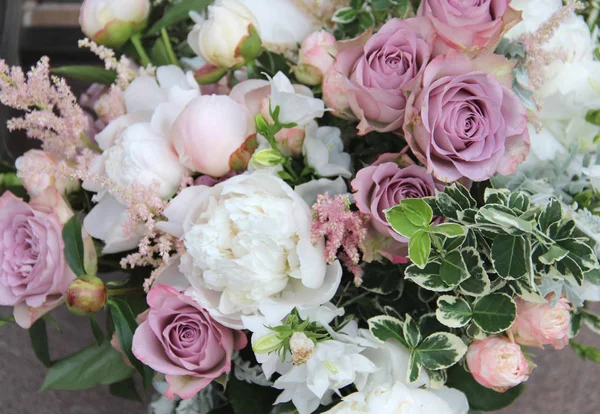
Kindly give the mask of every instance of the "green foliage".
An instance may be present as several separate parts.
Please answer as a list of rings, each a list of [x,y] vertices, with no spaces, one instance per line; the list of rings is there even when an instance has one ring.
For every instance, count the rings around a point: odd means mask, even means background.
[[[594,362],[600,364],[600,349],[575,342],[575,341],[571,340],[570,342],[571,348],[576,352],[578,356],[584,360],[589,360]]]
[[[239,380],[234,375],[230,375],[226,390],[235,414],[248,414],[269,413],[276,398],[280,391],[271,387],[265,387]]]
[[[37,358],[47,367],[51,366],[52,362],[50,357],[49,350],[46,322],[44,319],[40,318],[29,328],[29,334],[32,347]]]
[[[84,65],[74,65],[70,66],[65,66],[51,69],[51,72],[56,75],[63,76],[67,78],[78,80],[91,83],[99,83],[105,85],[111,85],[117,80],[117,73],[113,70],[108,70],[101,67]]]
[[[81,221],[78,216],[74,215],[64,226],[62,233],[64,244],[64,252],[66,260],[74,274],[79,277],[85,275],[85,256],[84,245],[82,237],[82,230]]]
[[[366,30],[371,29],[378,28],[388,21],[393,18],[401,18],[405,19],[414,16],[416,9],[417,11],[419,1],[411,0],[351,0],[349,6],[338,9],[333,16],[332,21],[337,24],[336,38],[346,38],[355,37]]]
[[[199,12],[205,9],[211,2],[211,0],[184,0],[173,4],[167,8],[160,20],[153,24],[147,32],[148,35],[153,35],[158,34],[161,30],[175,25],[185,20],[189,19],[189,12],[194,11]]]
[[[138,393],[134,379],[131,377],[118,382],[113,383],[109,385],[109,390],[112,395],[122,398],[137,401],[142,401]]]

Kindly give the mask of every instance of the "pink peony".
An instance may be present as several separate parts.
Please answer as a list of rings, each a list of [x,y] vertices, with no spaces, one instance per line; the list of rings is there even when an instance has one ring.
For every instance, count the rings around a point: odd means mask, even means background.
[[[150,308],[145,321],[141,323],[134,333],[132,352],[138,359],[158,372],[166,375],[166,381],[170,385],[165,395],[172,399],[176,396],[186,399],[191,398],[214,380],[230,371],[233,352],[244,348],[247,343],[246,336],[240,331],[236,331],[225,327],[213,320],[209,313],[190,297],[169,286],[155,284],[148,294],[147,299]]]
[[[474,62],[462,53],[436,57],[427,67],[424,74],[422,90],[410,96],[404,129],[408,144],[414,153],[440,181],[451,182],[466,177],[475,181],[483,181],[490,178],[497,172],[504,175],[513,173],[528,154],[530,143],[527,125],[526,109],[511,89],[505,85],[506,80],[478,70],[490,66],[478,61]]]
[[[401,200],[409,198],[419,198],[435,196],[436,189],[442,190],[443,186],[435,182],[431,174],[428,174],[424,167],[413,165],[402,168],[394,162],[375,163],[375,164],[360,170],[352,182],[352,187],[357,207],[361,212],[370,216],[372,225],[381,235],[393,238],[397,241],[407,243],[408,239],[394,231],[386,220],[384,211],[399,204]],[[386,159],[385,155],[379,159]]]
[[[543,348],[544,345],[551,345],[556,349],[562,349],[567,345],[569,340],[568,335],[570,327],[570,310],[572,309],[568,301],[565,297],[561,297],[554,307],[549,303],[541,304],[529,303],[517,298],[517,318],[509,333],[514,340],[521,345],[534,346]]]
[[[363,135],[371,131],[392,132],[400,130],[403,123],[408,92],[419,88],[423,72],[430,59],[435,34],[428,20],[424,18],[413,18],[408,20],[393,19],[388,22],[374,35],[367,31],[355,39],[337,44],[338,52],[334,69],[345,78],[348,102],[353,113],[360,121],[358,128],[359,134]]]
[[[484,386],[495,390],[499,392],[503,392],[527,380],[531,371],[528,363],[519,345],[512,342],[507,338],[502,336],[491,336],[481,340],[475,340],[469,347],[466,357],[468,367],[477,382]]]
[[[435,55],[445,52],[448,48],[471,52],[476,52],[482,49],[493,49],[499,41],[502,35],[521,20],[521,14],[509,6],[510,0],[422,0],[417,15],[429,18],[439,37],[436,41]]]
[[[335,60],[333,56],[336,52],[335,44],[336,40],[333,35],[323,30],[310,34],[302,43],[299,53],[298,65],[295,71],[296,78],[301,82],[310,85],[316,85],[320,84],[324,76],[331,68],[334,64]]]
[[[15,321],[23,328],[29,328],[37,319],[63,302],[64,296],[75,276],[69,267],[63,254],[64,244],[62,237],[63,224],[72,216],[72,212],[55,188],[49,188],[31,200],[29,204],[6,191],[0,198],[0,306],[14,306]]]

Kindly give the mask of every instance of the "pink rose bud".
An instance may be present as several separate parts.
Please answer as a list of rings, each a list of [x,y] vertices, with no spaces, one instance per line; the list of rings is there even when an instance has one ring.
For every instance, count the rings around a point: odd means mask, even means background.
[[[538,304],[526,302],[519,298],[516,299],[517,305],[517,318],[509,332],[516,342],[522,345],[540,347],[541,349],[545,345],[550,345],[557,349],[563,349],[568,343],[568,337],[571,316],[570,311],[572,309],[568,301],[565,297],[561,297],[554,306],[550,303]]]
[[[298,64],[294,72],[297,79],[302,83],[309,85],[316,85],[320,84],[324,76],[331,68],[335,62],[334,57],[336,50],[335,46],[336,40],[332,34],[322,30],[311,34],[304,40],[300,48]]]
[[[326,107],[332,110],[333,115],[341,119],[354,120],[356,119],[350,107],[347,93],[346,78],[340,73],[334,69],[330,69],[325,75],[322,83],[323,97]]]
[[[72,282],[68,290],[66,297],[69,310],[76,315],[83,316],[100,311],[105,305],[107,298],[107,290],[105,285],[102,280],[95,276],[84,279],[78,279]]]
[[[30,150],[16,160],[17,174],[30,196],[35,197],[39,197],[47,188],[56,188],[61,195],[77,189],[78,183],[73,180],[55,177],[54,173],[57,168],[57,161],[53,159],[50,155],[41,150]]]
[[[149,0],[85,0],[81,8],[79,21],[81,28],[85,35],[97,43],[110,47],[120,47],[130,39],[132,35],[142,30],[146,25],[150,11],[151,5]]]
[[[495,390],[499,392],[503,392],[527,380],[531,371],[528,363],[522,351],[520,346],[512,342],[508,338],[501,336],[491,336],[481,340],[476,340],[469,347],[466,357],[468,367],[477,382],[484,386]]]
[[[171,139],[182,164],[193,171],[216,177],[220,177],[230,172],[245,169],[257,144],[255,136],[256,132],[253,118],[245,107],[227,96],[219,95],[209,95],[196,98],[190,102],[175,122],[171,131]]]

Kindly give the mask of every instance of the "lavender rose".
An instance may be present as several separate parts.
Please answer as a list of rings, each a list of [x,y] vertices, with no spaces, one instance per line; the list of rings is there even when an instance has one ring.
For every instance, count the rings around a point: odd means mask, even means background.
[[[408,144],[419,160],[427,166],[427,170],[442,182],[450,182],[466,177],[475,181],[483,181],[490,178],[497,172],[504,175],[511,174],[527,156],[530,144],[527,126],[526,109],[505,81],[501,82],[497,77],[479,70],[491,65],[487,62],[472,61],[463,53],[436,57],[425,70],[422,90],[412,95],[409,100],[404,131]]]
[[[360,119],[358,127],[359,134],[363,135],[371,131],[388,132],[399,130],[403,123],[408,91],[418,88],[425,67],[430,59],[431,49],[435,35],[432,26],[426,18],[413,18],[408,20],[393,19],[388,22],[373,36],[367,32],[355,39],[338,43],[338,54],[333,70],[341,74],[345,79],[347,97],[350,108],[356,117]]]
[[[190,297],[172,287],[161,285],[154,285],[146,298],[150,308],[145,321],[138,327],[134,334],[132,351],[138,359],[158,372],[165,374],[169,387],[165,395],[172,400],[176,395],[184,399],[191,398],[215,379],[230,371],[233,351],[246,347],[247,339],[243,333],[223,326],[213,320],[209,313]]]
[[[394,231],[386,220],[384,211],[398,204],[401,200],[409,198],[419,198],[435,196],[436,189],[444,189],[441,185],[435,183],[433,177],[427,173],[425,168],[413,164],[402,169],[396,162],[384,162],[380,164],[376,163],[360,170],[352,183],[356,205],[361,212],[371,216],[371,224],[382,236],[391,237],[399,242],[407,243],[408,239]],[[390,158],[381,156],[379,160]]]
[[[41,316],[63,302],[70,283],[76,278],[70,269],[63,254],[64,246],[62,235],[63,224],[72,216],[72,212],[55,188],[49,188],[31,200],[29,204],[18,198],[9,192],[5,192],[0,198],[0,306],[14,306],[15,321],[23,328],[28,328]]]
[[[471,52],[475,52],[485,48],[493,48],[504,34],[521,19],[521,13],[509,7],[510,0],[422,0],[417,16],[429,17],[439,37],[436,41],[435,55],[442,53],[449,48]]]

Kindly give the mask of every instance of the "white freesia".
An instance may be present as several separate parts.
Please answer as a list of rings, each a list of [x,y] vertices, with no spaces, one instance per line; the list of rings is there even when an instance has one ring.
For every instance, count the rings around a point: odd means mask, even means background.
[[[325,105],[322,100],[299,93],[295,89],[291,82],[282,72],[278,72],[270,81],[271,85],[271,94],[270,105],[272,112],[278,107],[280,108],[279,117],[279,121],[283,124],[294,123],[300,127],[307,125],[310,121],[323,116],[325,112]]]
[[[337,262],[329,266],[325,262],[323,240],[313,245],[310,232],[311,214],[310,207],[282,180],[264,171],[233,177],[211,188],[200,186],[187,188],[171,202],[164,212],[169,222],[158,224],[159,228],[177,236],[182,235],[187,251],[182,257],[180,268],[195,289],[195,297],[221,324],[238,329],[244,327],[241,317],[245,315],[264,315],[268,323],[277,323],[294,308],[306,308],[325,303],[333,297],[341,280],[341,265]]]
[[[325,177],[338,177],[351,178],[351,159],[349,154],[344,151],[344,145],[342,141],[340,128],[334,127],[317,127],[316,123],[310,123],[306,129],[306,136],[303,145],[303,152],[308,166],[312,167],[318,176]]]
[[[415,388],[410,388],[398,381],[395,385],[384,384],[380,385],[371,390],[351,394],[343,398],[343,401],[327,412],[329,414],[434,414],[467,414],[469,405],[465,407],[462,400],[466,400],[463,394],[455,390],[449,390],[442,392],[435,392],[431,390]]]
[[[252,12],[238,0],[218,0],[215,4],[208,7],[208,20],[198,22],[188,36],[188,43],[194,51],[207,62],[218,67],[231,68],[244,63],[244,57],[238,54],[240,44],[249,36],[252,28],[259,32],[258,23]]]

